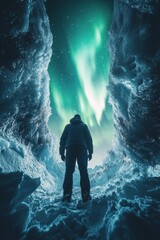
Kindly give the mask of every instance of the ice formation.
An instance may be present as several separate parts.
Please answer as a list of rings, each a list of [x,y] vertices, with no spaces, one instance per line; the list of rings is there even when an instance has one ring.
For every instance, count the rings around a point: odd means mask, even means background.
[[[1,124],[0,131],[0,144],[1,156],[0,167],[5,171],[21,170],[33,177],[37,177],[41,171],[44,173],[44,178],[48,174],[46,170],[53,171],[53,165],[56,169],[56,164],[53,158],[53,153],[54,149],[52,148],[53,142],[47,124],[50,113],[49,96],[49,78],[47,70],[51,54],[52,37],[49,26],[48,18],[45,10],[43,1],[29,1],[8,1],[2,4],[1,9],[2,17],[0,39],[1,46],[0,59],[1,92],[0,105],[1,106],[0,119]],[[52,186],[54,186],[55,179],[52,175]]]
[[[110,93],[114,114],[115,125],[119,143],[121,146],[123,152],[133,160],[146,164],[156,164],[159,160],[160,134],[159,136],[160,96],[159,90],[160,85],[159,78],[159,61],[160,57],[159,46],[160,34],[158,9],[160,13],[160,9],[157,1],[156,8],[152,8],[152,13],[150,13],[150,7],[155,5],[155,1],[125,1],[129,4],[122,3],[122,1],[115,1],[114,12],[114,16],[111,28],[110,44],[111,54],[111,65],[110,74],[111,78],[110,85]],[[145,13],[141,12],[141,9],[145,9]]]
[[[11,1],[4,2],[0,9],[2,20],[1,24],[0,41],[1,45],[0,60],[1,91],[0,104],[1,108],[0,117],[1,126],[0,131],[0,188],[1,192],[0,205],[0,239],[11,240],[26,239],[49,240],[66,239],[112,240],[116,239],[121,240],[137,239],[160,240],[159,226],[160,222],[160,197],[159,193],[160,185],[159,149],[160,143],[159,133],[160,103],[159,87],[160,29],[159,1],[150,0],[146,1],[128,0],[115,0],[113,17],[110,34],[110,48],[111,62],[109,91],[114,113],[114,122],[116,131],[115,144],[111,152],[107,156],[103,165],[90,170],[90,174],[93,200],[85,205],[81,203],[80,198],[76,198],[79,192],[77,171],[75,174],[74,199],[70,205],[62,205],[60,200],[63,172],[63,167],[54,160],[54,143],[47,126],[48,118],[50,113],[49,98],[49,80],[47,69],[51,54],[52,38],[43,0]],[[30,194],[37,188],[34,194]]]

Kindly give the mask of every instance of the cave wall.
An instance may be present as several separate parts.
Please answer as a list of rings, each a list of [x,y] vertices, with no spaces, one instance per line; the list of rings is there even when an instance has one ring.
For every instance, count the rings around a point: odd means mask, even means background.
[[[49,22],[43,0],[29,0],[23,1],[19,0],[15,1],[11,0],[0,2],[0,12],[2,21],[0,23],[1,28],[0,35],[0,82],[1,80],[0,94],[0,167],[3,173],[17,171],[21,171],[32,178],[36,178],[40,177],[41,184],[36,193],[40,198],[46,194],[46,197],[53,196],[58,185],[56,178],[61,177],[62,172],[59,168],[54,158],[54,147],[53,140],[48,127],[48,121],[50,113],[49,84],[48,66],[52,52],[51,48],[52,44],[52,35],[50,29]]]
[[[48,16],[47,16],[43,0],[15,0],[0,1],[0,13],[1,17],[0,26],[0,79],[1,83],[0,92],[0,190],[1,194],[0,201],[0,235],[1,239],[13,240],[22,239],[23,233],[27,230],[31,216],[31,208],[34,198],[44,200],[49,197],[54,198],[54,194],[57,186],[55,177],[53,176],[56,171],[56,165],[53,158],[53,145],[52,138],[47,125],[50,113],[49,90],[49,76],[47,70],[51,55],[52,36],[50,30]],[[24,202],[28,196],[29,198],[28,203]],[[30,194],[36,190],[33,195]]]
[[[160,90],[160,70],[159,66],[160,60],[160,1],[156,1],[150,0],[146,1],[128,0],[115,0],[114,5],[114,10],[110,33],[110,52],[111,58],[109,91],[110,93],[110,101],[113,107],[114,123],[116,131],[116,136],[115,140],[121,153],[139,163],[153,165],[159,162],[160,150]]]
[[[42,0],[38,1],[31,0],[21,1],[14,1],[8,0],[1,3],[0,9],[2,21],[1,20],[0,43],[1,48],[0,55],[0,78],[1,82],[0,95],[0,123],[1,121],[0,131],[7,134],[13,135],[25,143],[30,145],[34,151],[38,153],[45,143],[50,141],[49,132],[47,124],[50,113],[49,92],[49,78],[47,70],[52,51],[51,52],[52,38],[49,25],[48,17]]]
[[[1,28],[0,35],[0,79],[1,83],[0,94],[0,158],[0,167],[5,171],[25,170],[27,174],[33,177],[33,171],[30,170],[37,164],[37,168],[34,172],[36,175],[40,173],[39,169],[45,171],[43,167],[36,163],[37,160],[45,164],[46,168],[52,173],[56,172],[57,165],[54,158],[54,147],[53,138],[48,127],[48,122],[50,114],[49,81],[48,66],[52,53],[52,35],[50,29],[49,21],[43,0],[37,1],[36,0],[16,1],[8,0],[0,4],[0,13],[3,20],[0,24]]]

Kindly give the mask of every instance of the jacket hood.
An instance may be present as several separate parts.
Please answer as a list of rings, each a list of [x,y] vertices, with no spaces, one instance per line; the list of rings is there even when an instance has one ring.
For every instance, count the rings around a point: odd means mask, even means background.
[[[75,124],[80,124],[84,122],[79,118],[75,117],[74,117],[70,120],[70,123],[74,125]]]

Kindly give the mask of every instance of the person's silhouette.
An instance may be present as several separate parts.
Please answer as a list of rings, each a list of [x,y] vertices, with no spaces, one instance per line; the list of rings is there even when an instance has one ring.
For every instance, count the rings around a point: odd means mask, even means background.
[[[78,164],[80,175],[80,179],[81,193],[83,202],[87,201],[91,199],[90,192],[90,183],[87,168],[88,163],[88,159],[90,160],[92,159],[93,149],[92,137],[87,126],[81,119],[80,115],[76,114],[70,121],[70,124],[66,125],[60,139],[60,145],[59,152],[61,156],[61,159],[66,162],[66,169],[64,181],[63,186],[63,201],[70,201],[71,199],[72,194],[73,176],[75,169],[76,159]],[[65,149],[66,151],[66,156],[65,153]]]

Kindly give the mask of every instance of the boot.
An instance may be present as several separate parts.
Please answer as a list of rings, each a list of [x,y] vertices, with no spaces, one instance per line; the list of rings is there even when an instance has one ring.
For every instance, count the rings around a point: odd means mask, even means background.
[[[62,202],[71,202],[71,194],[65,194],[62,199]]]
[[[91,194],[86,193],[88,194],[82,194],[82,201],[85,202],[90,201],[92,199],[90,195]]]

